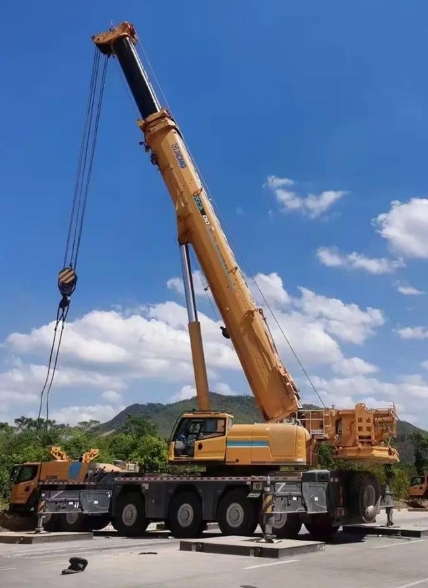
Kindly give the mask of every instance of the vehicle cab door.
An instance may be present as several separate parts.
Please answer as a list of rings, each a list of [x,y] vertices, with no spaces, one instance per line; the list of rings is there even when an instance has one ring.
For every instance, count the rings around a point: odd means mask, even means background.
[[[37,487],[39,475],[40,464],[25,464],[17,471],[14,469],[11,474],[11,485],[12,483],[10,502],[11,505],[18,505],[25,506],[28,502],[34,491]]]
[[[422,497],[425,495],[427,488],[427,476],[415,476],[411,478],[409,491],[409,495],[415,497]]]
[[[226,451],[226,419],[223,417],[206,417],[203,421],[200,431],[195,441],[194,452],[194,460],[203,462],[207,461],[220,462],[224,462]]]

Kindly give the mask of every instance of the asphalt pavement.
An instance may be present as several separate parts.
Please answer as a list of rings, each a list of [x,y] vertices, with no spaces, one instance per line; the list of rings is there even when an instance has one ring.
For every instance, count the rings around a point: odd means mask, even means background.
[[[333,543],[327,545],[325,551],[294,556],[274,561],[260,558],[179,551],[179,541],[169,538],[167,533],[152,533],[141,539],[95,537],[91,540],[81,540],[64,543],[52,543],[28,545],[0,545],[0,588],[27,588],[30,583],[35,587],[54,588],[65,586],[73,588],[199,588],[269,588],[273,586],[297,586],[301,588],[315,588],[326,585],[330,588],[428,588],[428,538],[410,539],[369,536],[358,538],[338,534]],[[428,513],[413,513],[402,511],[395,513],[395,524],[428,527]],[[61,570],[69,567],[68,559],[73,556],[85,557],[89,562],[85,572],[61,577]],[[378,521],[383,525],[385,518],[381,517]]]

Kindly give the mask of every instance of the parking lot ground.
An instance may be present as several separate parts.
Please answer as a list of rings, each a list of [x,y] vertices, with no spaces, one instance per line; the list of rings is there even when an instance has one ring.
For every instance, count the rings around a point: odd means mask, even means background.
[[[273,584],[311,588],[321,586],[328,582],[329,588],[428,588],[428,538],[410,539],[391,537],[357,537],[339,533],[331,544],[327,544],[324,551],[293,556],[274,561],[251,557],[179,551],[179,540],[147,535],[144,539],[106,538],[100,537],[90,541],[37,545],[0,545],[0,586],[7,588],[27,588],[29,582],[36,586],[51,588],[64,585],[74,588],[143,588],[242,588],[246,587],[271,588]],[[396,524],[428,526],[428,513],[396,512]],[[89,563],[84,573],[61,577],[61,570],[69,567],[68,559],[73,556],[85,557]]]

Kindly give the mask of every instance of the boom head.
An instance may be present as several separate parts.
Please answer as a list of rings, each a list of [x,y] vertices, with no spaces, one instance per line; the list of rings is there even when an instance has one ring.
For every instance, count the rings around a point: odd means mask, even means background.
[[[121,38],[127,38],[135,45],[138,43],[138,37],[136,31],[132,24],[127,22],[123,22],[116,27],[111,27],[108,31],[93,35],[91,38],[103,54],[111,56],[115,54],[114,43]]]

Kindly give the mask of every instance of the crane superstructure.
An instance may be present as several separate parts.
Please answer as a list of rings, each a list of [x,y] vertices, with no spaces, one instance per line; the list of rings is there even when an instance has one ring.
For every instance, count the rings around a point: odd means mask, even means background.
[[[373,521],[387,492],[372,471],[341,468],[321,469],[315,467],[316,451],[323,441],[333,447],[336,458],[388,465],[400,460],[390,441],[396,436],[397,418],[394,408],[369,410],[362,402],[351,409],[306,410],[302,407],[297,386],[281,360],[261,309],[257,307],[218,220],[178,126],[168,110],[160,105],[137,53],[137,34],[131,23],[123,23],[91,38],[107,61],[111,56],[118,60],[141,115],[138,125],[144,135],[143,145],[160,173],[170,195],[175,209],[189,324],[189,331],[197,394],[198,410],[183,413],[177,421],[170,438],[169,461],[180,466],[175,476],[146,472],[141,475],[125,473],[62,488],[55,481],[44,483],[41,494],[47,513],[106,513],[120,535],[139,536],[151,521],[164,521],[174,537],[199,537],[208,521],[216,521],[222,534],[251,536],[260,522],[266,496],[274,505],[275,518],[274,532],[279,538],[296,537],[302,525],[317,539],[331,536],[341,525]],[[236,424],[232,414],[210,410],[208,380],[190,262],[190,246],[194,251],[224,323],[223,334],[231,340],[265,423]],[[190,464],[206,466],[196,474],[181,470],[181,465]]]
[[[116,57],[122,69],[141,115],[138,125],[144,134],[144,145],[161,174],[172,200],[175,209],[189,322],[189,329],[199,411],[209,411],[209,389],[200,326],[198,319],[190,265],[189,244],[193,248],[218,309],[224,322],[223,333],[232,342],[250,387],[265,421],[272,423],[292,422],[294,427],[303,425],[309,433],[312,445],[322,439],[334,445],[337,457],[391,463],[398,461],[398,454],[387,442],[395,435],[396,421],[395,408],[369,410],[362,402],[350,410],[327,409],[312,411],[303,410],[296,384],[281,360],[262,309],[257,307],[205,190],[179,128],[169,111],[161,106],[136,50],[138,39],[135,29],[130,23],[124,22],[104,33],[95,35],[91,38],[103,54]]]

